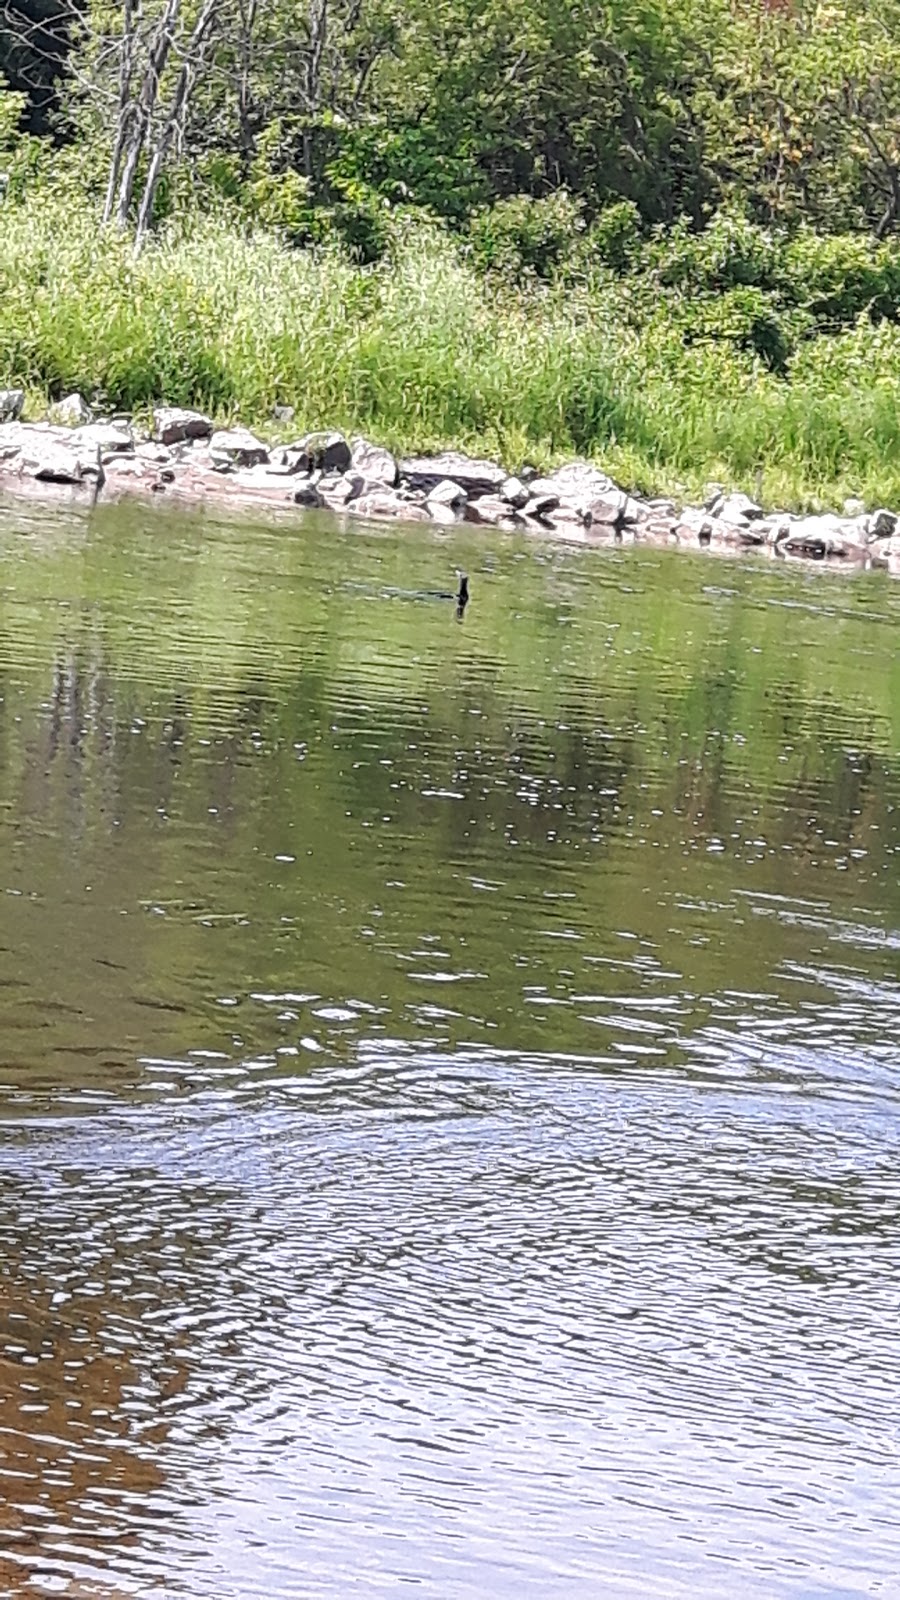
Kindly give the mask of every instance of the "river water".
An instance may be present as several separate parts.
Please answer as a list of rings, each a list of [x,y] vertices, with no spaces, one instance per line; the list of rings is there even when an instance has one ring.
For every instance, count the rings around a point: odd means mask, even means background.
[[[370,1597],[839,1597],[900,1594],[900,587],[886,578],[632,550],[585,552],[468,531],[342,531],[329,521],[230,523],[145,508],[61,513],[17,509],[0,519],[0,1586],[7,1596]],[[406,592],[452,586],[457,564],[471,573],[468,613]]]

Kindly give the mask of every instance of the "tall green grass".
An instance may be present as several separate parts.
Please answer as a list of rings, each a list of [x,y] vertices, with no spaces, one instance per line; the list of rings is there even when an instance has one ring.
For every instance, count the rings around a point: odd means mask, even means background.
[[[294,404],[297,430],[326,425],[367,432],[401,450],[455,445],[499,456],[515,468],[526,457],[542,464],[574,454],[590,455],[634,489],[696,494],[709,479],[742,485],[781,505],[837,505],[848,495],[900,505],[900,328],[862,318],[848,330],[801,343],[785,377],[773,373],[754,355],[727,343],[700,340],[686,345],[670,302],[609,273],[577,285],[504,286],[477,271],[449,238],[425,227],[407,231],[377,267],[355,267],[334,250],[293,251],[269,234],[246,235],[207,218],[161,233],[135,262],[127,239],[100,229],[88,208],[45,198],[0,212],[0,382],[26,385],[32,407],[75,388],[110,410],[143,410],[160,401],[196,405],[264,428],[275,405]]]

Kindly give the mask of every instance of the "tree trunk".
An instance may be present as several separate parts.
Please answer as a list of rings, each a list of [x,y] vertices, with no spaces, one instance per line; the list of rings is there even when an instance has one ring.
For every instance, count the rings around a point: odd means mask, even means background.
[[[149,230],[157,188],[174,138],[183,128],[185,115],[197,72],[201,63],[204,44],[214,22],[221,0],[205,0],[187,47],[168,111],[151,158],[139,209],[135,238],[134,253],[139,254]]]
[[[131,95],[134,70],[135,35],[141,19],[141,0],[124,0],[118,108],[114,143],[110,161],[108,180],[103,212],[103,224],[108,224],[112,217],[124,153],[133,114]]]
[[[243,176],[246,180],[255,152],[255,136],[253,122],[253,101],[252,72],[254,48],[254,34],[258,9],[257,0],[247,0],[246,4],[242,5],[238,94],[238,111],[239,143]]]
[[[132,111],[131,128],[119,189],[115,220],[120,228],[126,228],[133,197],[137,171],[159,95],[160,81],[173,45],[175,29],[183,0],[166,0],[165,8],[155,31],[137,105]]]
[[[306,123],[303,134],[303,156],[304,174],[309,182],[313,183],[315,175],[314,136],[313,123],[320,110],[322,65],[327,41],[328,25],[328,0],[310,0],[309,13],[309,49],[306,71]]]

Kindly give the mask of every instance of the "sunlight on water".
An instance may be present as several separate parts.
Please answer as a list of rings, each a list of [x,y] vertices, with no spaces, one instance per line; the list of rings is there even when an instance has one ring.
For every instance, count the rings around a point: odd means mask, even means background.
[[[900,1348],[900,1077],[900,593],[886,580],[620,550],[587,554],[470,533],[339,531],[331,524],[237,526],[132,508],[80,520],[33,512],[0,522],[0,1042],[0,1592],[14,1596],[337,1597],[415,1592],[441,1600],[495,1596],[836,1597],[896,1594],[900,1549],[896,1373]],[[460,565],[471,573],[469,612],[430,599]]]

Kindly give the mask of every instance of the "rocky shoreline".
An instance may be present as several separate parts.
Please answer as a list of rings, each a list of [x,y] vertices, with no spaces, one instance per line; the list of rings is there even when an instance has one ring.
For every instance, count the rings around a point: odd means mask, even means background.
[[[855,569],[876,566],[900,574],[900,514],[884,509],[867,512],[860,503],[847,502],[844,515],[801,516],[779,511],[767,513],[751,497],[713,486],[704,506],[679,506],[667,499],[645,500],[627,493],[591,463],[573,462],[545,476],[528,467],[513,475],[500,465],[454,452],[403,460],[377,444],[333,432],[310,433],[286,445],[268,445],[245,428],[221,429],[199,412],[162,406],[154,412],[152,429],[142,431],[127,417],[96,421],[80,395],[72,395],[53,408],[47,422],[22,422],[22,390],[0,390],[0,493],[46,498],[68,494],[78,500],[111,500],[128,495],[284,509],[321,508],[356,519],[447,525],[464,523],[521,531],[582,544],[644,543],[822,561]]]

